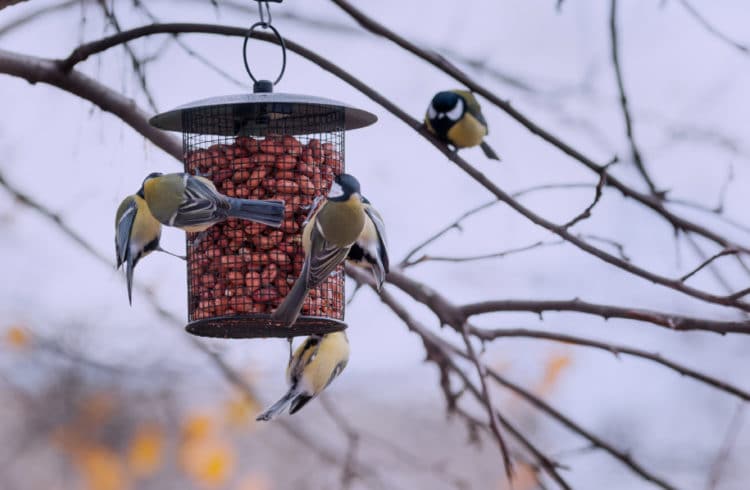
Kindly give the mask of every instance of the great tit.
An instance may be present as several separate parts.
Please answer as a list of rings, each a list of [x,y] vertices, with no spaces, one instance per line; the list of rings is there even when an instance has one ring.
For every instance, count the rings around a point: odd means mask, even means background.
[[[273,320],[289,327],[296,321],[309,290],[319,284],[341,263],[346,259],[351,247],[363,231],[365,220],[365,213],[360,192],[360,185],[356,178],[348,174],[341,174],[335,178],[326,200],[311,217],[303,229],[302,243],[306,255],[300,275],[287,295],[271,316]]]
[[[350,249],[347,259],[357,265],[370,268],[371,271],[377,283],[378,291],[382,286],[386,275],[389,271],[389,260],[387,252],[387,245],[384,222],[380,214],[364,196],[362,199],[366,217],[364,226],[360,235]]]
[[[314,335],[307,338],[296,350],[290,360],[286,372],[287,382],[290,387],[287,393],[279,400],[257,417],[257,421],[269,421],[289,406],[289,413],[294,414],[312,399],[322,392],[346,367],[349,356],[349,344],[345,333],[341,331],[328,334],[322,336]]]
[[[160,247],[161,223],[153,217],[145,200],[140,195],[132,195],[125,198],[118,207],[115,220],[115,242],[118,270],[124,262],[126,266],[126,274],[129,303],[132,304],[132,290],[133,272],[136,265],[141,258],[156,250],[184,259],[185,258],[167,251]]]
[[[155,218],[163,224],[177,227],[189,232],[202,232],[215,224],[232,217],[259,222],[274,227],[280,227],[284,217],[284,201],[272,200],[252,200],[229,197],[219,193],[212,181],[202,176],[196,176],[186,173],[175,173],[169,174],[153,173],[147,176],[138,192],[139,196],[145,199]]]
[[[483,139],[488,133],[487,123],[483,115],[478,101],[470,91],[458,90],[438,92],[433,98],[427,110],[424,123],[428,130],[444,142],[452,145],[457,149],[479,145],[487,157],[491,159],[500,160],[498,156]]]

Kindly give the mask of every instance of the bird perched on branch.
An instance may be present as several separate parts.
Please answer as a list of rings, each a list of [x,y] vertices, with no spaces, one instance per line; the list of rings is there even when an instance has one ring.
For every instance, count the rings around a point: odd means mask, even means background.
[[[272,314],[272,320],[290,326],[296,321],[309,290],[324,281],[335,268],[346,259],[352,246],[362,232],[365,224],[365,212],[360,192],[360,185],[356,178],[348,174],[341,174],[335,178],[325,202],[319,206],[303,229],[302,243],[306,255],[300,275],[288,294]]]
[[[387,245],[384,222],[380,214],[364,196],[362,198],[365,214],[365,223],[362,232],[350,249],[347,259],[357,265],[370,269],[377,283],[378,291],[382,286],[386,275],[389,271],[389,260],[387,252]]]
[[[185,258],[162,249],[160,245],[161,223],[154,218],[145,200],[140,195],[132,195],[125,198],[118,207],[115,220],[115,243],[118,269],[125,263],[129,303],[132,304],[132,291],[133,271],[139,260],[153,251],[160,251],[183,259]]]
[[[427,110],[424,123],[427,129],[442,141],[452,145],[457,149],[475,146],[479,145],[489,159],[501,160],[490,146],[483,139],[488,133],[487,123],[481,111],[480,104],[470,91],[458,90],[438,92],[433,98]]]
[[[259,421],[268,421],[289,407],[289,414],[294,414],[312,399],[322,392],[346,367],[349,356],[349,344],[345,333],[341,331],[323,335],[314,335],[307,338],[296,350],[290,359],[286,373],[289,390],[284,396],[255,419]]]
[[[152,173],[144,181],[138,193],[147,203],[154,217],[163,224],[177,227],[189,232],[202,232],[215,224],[232,217],[259,222],[274,227],[279,227],[284,219],[284,201],[276,200],[257,200],[234,198],[219,193],[214,184],[207,178],[186,173],[174,173],[170,174]]]

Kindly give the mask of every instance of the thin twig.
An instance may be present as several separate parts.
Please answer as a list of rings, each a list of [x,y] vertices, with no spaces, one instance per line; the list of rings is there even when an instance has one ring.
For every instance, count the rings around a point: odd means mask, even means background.
[[[500,202],[499,200],[495,199],[468,210],[451,223],[432,235],[410,250],[402,260],[398,266],[402,268],[407,267],[410,260],[415,254],[437,240],[448,232],[453,229],[461,230],[461,222],[465,219]]]
[[[402,270],[421,263],[430,261],[437,262],[446,262],[459,263],[477,261],[498,258],[502,258],[508,256],[539,248],[564,244],[565,240],[557,240],[553,241],[538,241],[525,246],[513,248],[498,252],[470,256],[458,257],[423,255],[413,261],[407,262],[402,265]]]
[[[563,229],[569,229],[579,222],[583,220],[587,219],[591,216],[591,212],[601,199],[603,192],[603,187],[606,183],[607,177],[607,170],[605,168],[600,175],[600,179],[595,188],[595,195],[593,201],[578,215],[562,226]],[[617,156],[609,163],[604,167],[608,167],[618,162]]]
[[[580,426],[545,402],[519,386],[509,382],[490,369],[485,367],[489,375],[499,382],[504,381],[508,383],[506,387],[512,390],[532,403],[535,407],[558,421],[574,433],[578,434],[625,464],[632,470],[646,479],[666,489],[673,489],[674,487],[646,470],[638,464],[625,452],[619,450]],[[448,355],[443,349],[449,349],[454,353],[468,359],[468,355],[430,332],[415,319],[408,312],[389,292],[386,287],[376,292],[374,281],[369,275],[355,267],[347,266],[345,271],[357,281],[368,284],[379,296],[382,302],[389,306],[411,331],[419,334],[428,352],[428,358],[439,362]],[[429,306],[434,310],[435,306],[439,301],[433,300]],[[461,376],[466,376],[460,369],[455,373]],[[430,358],[429,352],[434,352]]]
[[[694,17],[708,32],[747,56],[750,51],[750,47],[733,40],[713,26],[700,12],[698,12],[688,0],[679,0],[680,2],[690,15]]]
[[[140,59],[130,45],[127,42],[122,44],[131,61],[133,69],[148,103],[150,107],[155,113],[159,111],[147,83],[145,72]],[[118,34],[123,32],[114,11],[109,9],[106,4],[106,0],[98,0],[98,3],[102,9],[105,16]]]
[[[345,0],[331,0],[366,29],[391,41],[437,68],[463,84],[470,90],[484,97],[534,134],[556,147],[594,172],[600,174],[603,166],[539,126],[519,111],[507,100],[501,98],[485,87],[477,82],[442,56],[431,51],[423,49],[368,16]],[[735,245],[728,239],[705,227],[676,215],[665,207],[661,200],[650,194],[645,194],[631,188],[610,174],[606,185],[616,188],[625,196],[633,199],[660,215],[674,227],[688,231],[692,231],[709,239],[724,247]],[[450,157],[449,151],[444,151],[445,155],[456,163],[456,159]]]
[[[680,278],[680,281],[684,282],[685,281],[710,264],[715,260],[721,257],[729,255],[736,255],[738,252],[738,250],[732,249],[725,249],[706,259],[699,265],[694,269]]]
[[[488,341],[500,338],[510,338],[514,337],[544,339],[552,341],[589,347],[606,351],[618,357],[623,354],[645,359],[659,364],[673,370],[681,375],[692,378],[702,383],[735,396],[746,401],[750,401],[750,393],[720,379],[707,375],[666,358],[660,354],[608,342],[603,342],[576,336],[529,329],[496,329],[490,330],[471,327],[469,333],[484,341]]]
[[[617,28],[617,0],[611,0],[609,22],[611,45],[611,54],[619,95],[620,103],[625,124],[626,135],[630,145],[631,153],[634,163],[639,172],[643,178],[652,194],[659,197],[663,197],[663,193],[658,191],[653,181],[647,171],[637,144],[636,144],[632,120],[625,91],[622,73],[621,64],[619,60],[619,44]]]
[[[468,324],[464,322],[461,332],[469,359],[475,367],[480,383],[481,393],[479,397],[488,414],[490,431],[500,448],[504,465],[505,473],[509,481],[512,481],[513,467],[506,444],[498,426],[497,421],[500,416],[498,411],[496,412],[486,380],[487,373],[479,358],[468,334]]]
[[[723,471],[730,459],[730,455],[736,444],[737,439],[744,421],[747,409],[746,403],[740,402],[737,406],[728,426],[721,445],[716,457],[713,462],[709,471],[706,486],[706,490],[715,490],[719,486]]]

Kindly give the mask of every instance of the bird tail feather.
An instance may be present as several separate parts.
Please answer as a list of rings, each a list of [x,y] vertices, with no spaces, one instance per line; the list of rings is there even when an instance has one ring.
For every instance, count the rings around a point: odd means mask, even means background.
[[[307,278],[307,267],[304,267],[299,277],[280,305],[276,308],[271,317],[274,321],[283,323],[286,326],[290,326],[295,322],[299,315],[308,292]]]
[[[281,226],[284,218],[284,214],[285,202],[281,200],[256,200],[233,198],[227,198],[231,208],[228,211],[228,216],[259,222],[277,228]]]
[[[132,255],[132,253],[128,253],[126,265],[126,275],[127,287],[129,303],[132,307],[132,292],[133,274],[135,265],[135,261]]]
[[[490,146],[489,144],[484,141],[482,141],[480,145],[481,148],[486,156],[490,159],[498,160],[499,162],[501,159],[496,153]]]
[[[284,411],[297,396],[297,393],[291,388],[284,396],[263,412],[255,418],[258,421],[268,421],[272,420],[275,416]]]
[[[387,273],[386,268],[383,262],[380,258],[376,256],[374,265],[371,269],[372,273],[377,284],[377,289],[379,292],[385,280],[386,274]]]
[[[295,413],[305,406],[313,397],[312,396],[299,394],[291,401],[291,405],[289,413],[291,415]]]

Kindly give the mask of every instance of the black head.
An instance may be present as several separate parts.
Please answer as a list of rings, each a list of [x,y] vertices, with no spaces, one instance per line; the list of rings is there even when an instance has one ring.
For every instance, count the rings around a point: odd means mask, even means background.
[[[445,139],[448,131],[453,125],[463,117],[466,109],[466,105],[462,97],[456,93],[451,91],[444,91],[436,94],[433,98],[427,112],[427,117],[432,127],[440,138]]]
[[[461,97],[456,93],[451,91],[443,91],[436,94],[433,98],[431,104],[435,111],[441,113],[446,113],[450,111],[455,108],[457,104]]]
[[[335,178],[328,195],[328,199],[334,201],[347,201],[353,194],[357,194],[361,195],[360,190],[360,184],[356,178],[349,174],[341,174]]]
[[[163,174],[164,173],[156,172],[152,172],[145,178],[138,192],[137,193],[140,197],[145,199],[144,190],[144,186],[146,182],[150,179],[162,176]]]

